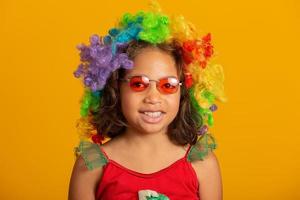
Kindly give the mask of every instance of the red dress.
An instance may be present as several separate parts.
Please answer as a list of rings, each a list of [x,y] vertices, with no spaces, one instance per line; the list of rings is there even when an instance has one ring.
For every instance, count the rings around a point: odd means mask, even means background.
[[[88,141],[80,141],[79,146],[74,148],[76,156],[81,155],[83,158],[88,169],[92,170],[98,167],[102,167],[104,169],[95,194],[97,200],[138,200],[138,190],[153,190],[160,194],[167,196],[170,200],[199,200],[199,185],[196,173],[191,164],[192,161],[197,160],[202,160],[208,153],[208,151],[216,148],[216,144],[213,138],[209,135],[206,135],[200,139],[194,145],[190,145],[183,158],[176,161],[169,166],[156,172],[148,174],[140,173],[129,169],[125,167],[113,160],[111,160],[101,146]]]
[[[98,187],[96,195],[96,199],[107,200],[138,200],[138,191],[143,190],[150,189],[163,194],[170,198],[172,200],[198,200],[200,199],[198,194],[199,186],[196,174],[190,163],[187,159],[187,154],[191,146],[190,145],[184,157],[178,160],[169,166],[156,172],[149,174],[140,173],[129,169],[108,158],[107,154],[101,149],[103,153],[109,161],[103,168],[103,174]]]

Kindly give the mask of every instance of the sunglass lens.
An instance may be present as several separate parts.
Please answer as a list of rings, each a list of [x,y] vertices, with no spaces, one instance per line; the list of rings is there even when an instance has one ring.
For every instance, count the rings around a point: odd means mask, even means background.
[[[137,91],[142,91],[146,89],[148,87],[149,83],[149,81],[147,81],[145,77],[139,76],[134,76],[136,77],[132,77],[130,81],[130,86],[133,90],[139,92]]]
[[[176,78],[168,77],[170,78],[165,78],[160,80],[159,83],[159,88],[162,92],[167,93],[169,94],[174,93],[177,91],[178,87],[178,80]]]

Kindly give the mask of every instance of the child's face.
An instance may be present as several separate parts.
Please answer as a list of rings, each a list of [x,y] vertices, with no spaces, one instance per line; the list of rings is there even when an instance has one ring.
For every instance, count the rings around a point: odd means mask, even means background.
[[[180,100],[180,85],[176,93],[168,94],[161,93],[156,87],[156,81],[150,81],[150,85],[144,91],[136,92],[130,89],[128,82],[122,82],[120,86],[120,94],[122,111],[129,124],[130,128],[142,132],[150,133],[159,132],[166,133],[168,125],[171,123],[178,113]],[[146,75],[151,80],[157,80],[164,77],[171,76],[175,76],[179,80],[174,59],[169,55],[161,50],[149,48],[145,48],[134,58],[134,67],[126,72],[125,79],[130,76],[135,75]],[[156,111],[160,110],[164,112],[160,117],[154,118],[145,114],[140,111],[148,111],[146,110]]]

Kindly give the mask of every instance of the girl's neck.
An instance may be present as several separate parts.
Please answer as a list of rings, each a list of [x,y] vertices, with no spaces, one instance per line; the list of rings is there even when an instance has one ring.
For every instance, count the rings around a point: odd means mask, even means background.
[[[173,147],[176,146],[169,138],[167,134],[166,130],[160,132],[150,133],[142,133],[137,130],[130,129],[128,128],[122,135],[123,140],[127,145],[129,147],[133,147],[138,149],[147,151],[150,150],[158,150],[163,148],[167,148],[168,149]]]

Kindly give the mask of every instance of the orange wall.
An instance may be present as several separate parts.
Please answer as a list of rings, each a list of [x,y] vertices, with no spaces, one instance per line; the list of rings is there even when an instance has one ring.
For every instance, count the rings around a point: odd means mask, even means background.
[[[225,89],[229,102],[219,104],[219,109],[215,114],[215,125],[212,130],[218,141],[217,155],[221,165],[223,180],[224,200],[233,200],[300,199],[300,162],[299,155],[300,133],[299,129],[300,109],[299,59],[300,11],[299,1],[293,0],[211,1],[188,0],[176,1],[160,1],[163,11],[169,14],[180,13],[195,24],[197,28],[205,33],[211,32],[214,45],[218,55],[216,61],[224,66],[225,74]],[[69,1],[1,0],[0,6],[1,62],[0,68],[1,106],[0,148],[1,153],[0,176],[0,200],[25,199],[62,200],[67,198],[68,185],[74,159],[73,148],[78,142],[74,121],[79,117],[79,100],[83,92],[80,81],[71,75],[79,62],[78,52],[75,47],[79,42],[87,42],[91,33],[105,34],[107,29],[113,26],[116,18],[126,11],[134,12],[147,7],[147,1],[126,1],[119,0],[101,1]]]

